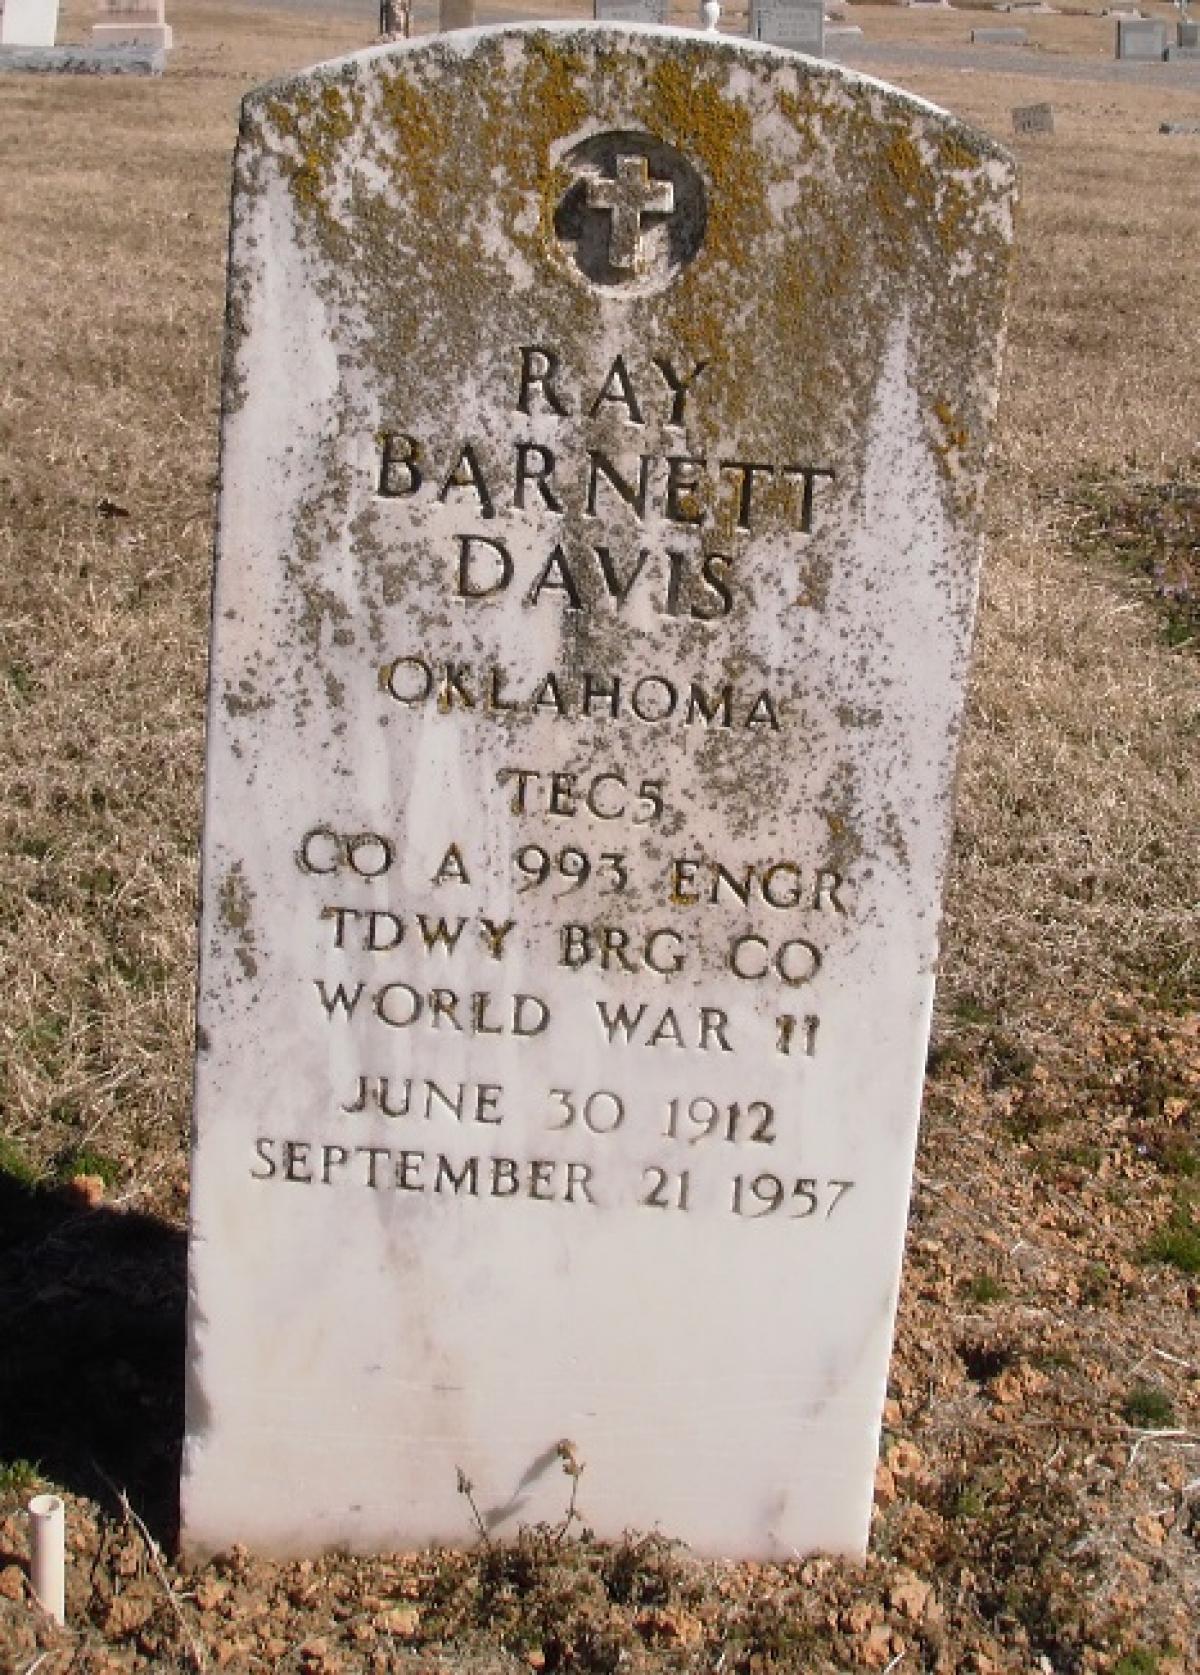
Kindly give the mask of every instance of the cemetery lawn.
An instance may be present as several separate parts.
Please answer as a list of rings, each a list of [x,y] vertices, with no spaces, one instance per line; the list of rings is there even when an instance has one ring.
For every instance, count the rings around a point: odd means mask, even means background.
[[[1050,99],[1057,132],[1018,141],[1023,187],[1008,359],[988,508],[989,558],[962,775],[942,972],[869,1559],[863,1565],[817,1557],[785,1567],[705,1563],[645,1531],[607,1548],[587,1539],[588,1470],[563,1480],[562,1522],[501,1549],[480,1540],[464,1494],[461,1552],[281,1565],[236,1553],[189,1571],[172,1556],[180,1433],[195,886],[228,170],[241,92],[272,75],[368,42],[375,11],[233,9],[221,0],[180,0],[170,15],[179,45],[164,79],[0,78],[5,204],[0,399],[0,834],[0,924],[5,974],[0,1021],[0,1670],[461,1671],[1050,1671],[1177,1672],[1200,1667],[1200,1024],[1196,899],[1200,534],[1200,392],[1195,375],[1195,250],[1200,247],[1200,136],[1160,136],[1160,121],[1195,118],[1197,86],[1038,77],[1005,69],[906,68],[902,83],[1011,142],[1010,108]],[[39,1485],[68,1500],[68,1629],[57,1632],[29,1608],[23,1503]],[[1027,19],[1044,62],[1111,57],[1112,21],[1075,14]],[[850,13],[871,38],[965,43],[971,19],[861,6]],[[59,40],[84,40],[91,10],[68,0]]]

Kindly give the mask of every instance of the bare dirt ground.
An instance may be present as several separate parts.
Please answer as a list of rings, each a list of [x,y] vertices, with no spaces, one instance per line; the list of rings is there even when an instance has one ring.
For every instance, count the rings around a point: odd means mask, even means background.
[[[1056,134],[1019,141],[1024,197],[1006,379],[990,502],[990,558],[964,764],[941,985],[870,1556],[865,1566],[817,1558],[782,1567],[701,1563],[653,1534],[605,1549],[588,1542],[586,1461],[576,1520],[499,1550],[477,1540],[465,1501],[462,1551],[273,1566],[237,1553],[188,1573],[171,1556],[180,1427],[194,890],[228,164],[241,92],[260,79],[369,42],[375,12],[178,1],[170,72],[153,83],[5,77],[0,89],[5,235],[0,251],[0,847],[0,1670],[48,1674],[137,1670],[452,1671],[1100,1671],[1139,1675],[1200,1669],[1200,1010],[1197,1006],[1197,630],[1200,626],[1200,389],[1195,376],[1200,137],[1160,135],[1161,121],[1200,119],[1200,96],[1171,76],[1046,82],[1042,65],[1107,64],[1114,23],[1086,15],[1028,18],[1039,67],[1008,68],[979,48],[969,74],[936,55],[964,47],[972,14],[851,8],[871,44],[914,51],[897,76],[1010,143],[1012,106],[1051,98]],[[69,1628],[56,1632],[29,1606],[23,1501],[40,1484],[66,1495],[70,1524]],[[89,11],[69,0],[64,39],[84,39]]]

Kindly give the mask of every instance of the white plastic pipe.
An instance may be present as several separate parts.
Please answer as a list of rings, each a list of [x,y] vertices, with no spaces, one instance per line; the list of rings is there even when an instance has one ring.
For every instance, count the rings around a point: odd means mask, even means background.
[[[43,1609],[59,1625],[65,1624],[65,1505],[57,1495],[44,1494],[33,1497],[28,1504],[31,1533],[31,1579],[33,1594]]]

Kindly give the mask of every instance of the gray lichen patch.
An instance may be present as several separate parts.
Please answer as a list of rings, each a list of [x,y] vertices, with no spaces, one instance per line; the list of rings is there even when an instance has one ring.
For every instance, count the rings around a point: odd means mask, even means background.
[[[216,894],[218,923],[223,933],[227,934],[239,966],[247,978],[256,977],[258,970],[258,962],[253,914],[254,896],[247,879],[243,862],[236,861],[228,866],[218,885]]]

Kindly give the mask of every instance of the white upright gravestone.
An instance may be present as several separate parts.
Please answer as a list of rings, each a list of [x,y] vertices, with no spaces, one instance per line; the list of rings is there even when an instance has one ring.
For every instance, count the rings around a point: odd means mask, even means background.
[[[935,967],[955,753],[976,591],[983,454],[996,384],[1013,176],[1005,154],[937,109],[858,76],[759,46],[625,27],[525,26],[364,52],[248,98],[236,164],[210,712],[195,1119],[190,1380],[182,1511],[186,1547],[366,1551],[472,1538],[459,1473],[493,1534],[564,1516],[576,1463],[579,1514],[601,1536],[655,1527],[707,1553],[772,1557],[866,1543]]]
[[[58,0],[0,0],[0,46],[54,46],[56,37],[58,14]]]

